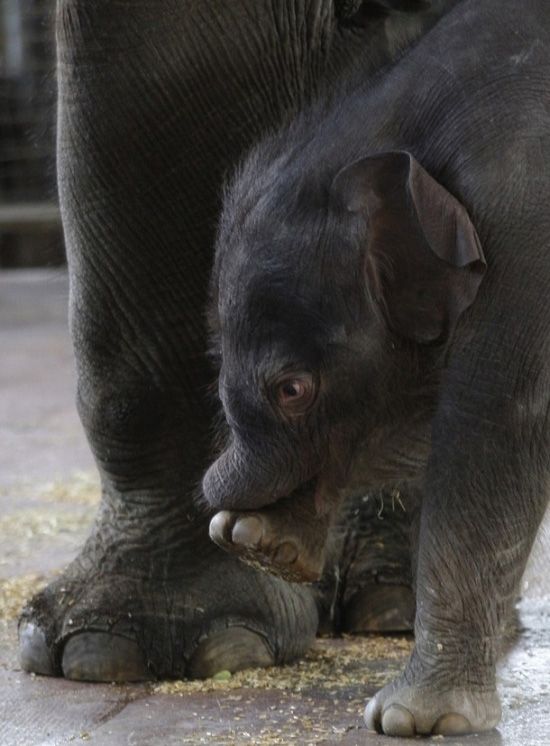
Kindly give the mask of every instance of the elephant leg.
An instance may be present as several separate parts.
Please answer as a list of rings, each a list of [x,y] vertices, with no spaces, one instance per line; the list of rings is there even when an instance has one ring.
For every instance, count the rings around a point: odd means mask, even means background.
[[[209,457],[212,423],[208,389],[213,376],[205,360],[205,333],[203,317],[222,180],[241,155],[260,135],[294,113],[313,96],[319,80],[336,78],[358,58],[365,74],[385,63],[396,48],[392,40],[406,41],[422,31],[411,19],[411,34],[391,33],[383,19],[352,28],[338,27],[336,3],[320,0],[274,4],[265,0],[136,3],[129,0],[57,0],[59,106],[58,162],[60,196],[71,281],[70,320],[77,362],[79,412],[103,479],[103,502],[89,541],[64,575],[31,600],[20,621],[21,662],[26,670],[90,680],[129,680],[155,676],[206,675],[218,669],[285,661],[306,650],[314,634],[318,618],[312,593],[245,567],[208,540],[208,519],[192,499]]]
[[[249,564],[260,567],[273,574],[295,582],[309,582],[320,581],[318,597],[322,631],[356,633],[413,631],[415,605],[412,568],[421,495],[413,488],[383,491],[351,497],[339,509],[337,503],[319,514],[313,492],[297,493],[286,499],[256,511],[222,511],[216,514],[210,523],[210,535],[219,546]]]
[[[434,450],[421,511],[417,568],[417,608],[415,624],[416,646],[404,672],[396,681],[382,689],[368,704],[365,716],[368,727],[390,735],[409,736],[424,734],[454,735],[491,729],[500,720],[500,706],[495,684],[495,666],[522,574],[547,501],[548,475],[547,455],[549,443],[547,401],[542,405],[543,388],[525,394],[503,391],[503,370],[513,383],[513,361],[482,381],[480,370],[492,358],[475,358],[478,369],[465,368],[458,377],[468,385],[457,385],[452,395],[446,395],[433,431]],[[517,357],[523,367],[530,352]],[[537,343],[530,340],[531,350],[539,350]]]
[[[77,362],[79,412],[102,477],[103,501],[92,532],[83,549],[64,574],[29,602],[20,621],[21,664],[26,670],[84,680],[122,681],[164,676],[207,676],[218,670],[284,662],[304,652],[315,636],[318,612],[311,592],[249,568],[217,548],[208,538],[208,517],[193,499],[210,454],[213,416],[208,389],[215,376],[207,364],[204,312],[222,176],[257,135],[294,105],[322,68],[324,49],[323,11],[283,31],[289,45],[280,45],[278,20],[264,17],[271,3],[247,2],[238,13],[227,3],[59,0],[57,22],[59,73],[59,185],[70,272],[70,321]],[[312,46],[290,66],[287,80],[278,77],[288,63],[277,55],[292,54],[307,30]]]
[[[414,562],[419,510],[421,502],[420,493],[411,486],[407,485],[399,489],[388,489],[350,497],[344,503],[329,536],[325,570],[321,584],[322,591],[319,608],[321,630],[328,632],[332,630],[350,633],[410,632],[413,628],[415,611],[414,588]]]

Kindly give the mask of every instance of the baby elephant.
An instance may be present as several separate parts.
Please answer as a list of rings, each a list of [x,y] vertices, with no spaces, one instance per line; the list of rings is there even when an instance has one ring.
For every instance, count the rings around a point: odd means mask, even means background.
[[[205,475],[202,489],[211,508],[221,511],[211,522],[211,535],[218,543],[291,579],[316,580],[322,569],[324,540],[342,491],[365,491],[376,486],[423,493],[415,556],[417,610],[415,624],[416,646],[404,673],[370,700],[365,715],[368,727],[391,735],[454,734],[492,729],[501,718],[494,673],[503,628],[548,498],[550,435],[550,242],[550,5],[544,0],[464,0],[367,91],[359,71],[330,96],[251,151],[226,192],[218,237],[211,319],[220,366],[219,393],[228,426],[227,446]]]

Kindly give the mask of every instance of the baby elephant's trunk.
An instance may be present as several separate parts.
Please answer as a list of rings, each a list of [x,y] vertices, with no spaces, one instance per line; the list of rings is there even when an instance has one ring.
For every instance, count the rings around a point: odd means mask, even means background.
[[[295,470],[271,460],[264,459],[240,445],[233,442],[210,467],[203,478],[202,487],[207,502],[215,510],[253,510],[269,505],[290,494],[300,481],[296,477]]]

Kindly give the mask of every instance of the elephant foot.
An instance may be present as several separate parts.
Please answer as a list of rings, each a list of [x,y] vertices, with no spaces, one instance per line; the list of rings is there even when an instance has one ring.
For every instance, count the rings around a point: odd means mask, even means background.
[[[324,550],[324,535],[313,541],[304,537],[305,530],[311,530],[313,539],[318,530],[316,526],[292,525],[283,511],[265,509],[257,512],[244,512],[222,511],[216,514],[210,524],[210,538],[222,548],[238,557],[246,563],[267,571],[288,581],[305,583],[317,581],[321,578],[325,561]]]
[[[404,633],[413,631],[415,612],[415,598],[412,581],[411,561],[414,537],[414,521],[417,503],[413,496],[401,495],[398,504],[391,493],[375,493],[368,495],[359,495],[348,498],[342,508],[330,537],[326,568],[321,584],[321,600],[320,607],[321,629],[324,633],[334,631],[356,634],[371,633]]]
[[[320,580],[325,564],[325,551],[332,515],[328,509],[322,514],[318,514],[313,491],[305,491],[256,511],[221,511],[212,518],[210,525],[210,538],[226,551],[238,557],[244,562],[291,582],[311,583]]]
[[[499,722],[501,714],[500,702],[496,690],[481,691],[464,688],[430,687],[407,683],[404,676],[378,692],[368,703],[365,712],[365,723],[370,730],[392,736],[413,737],[421,735],[456,736],[482,732],[493,729]]]
[[[404,584],[390,584],[371,582],[363,586],[355,595],[348,599],[342,613],[342,629],[351,634],[376,633],[404,633],[409,632],[414,628],[415,606],[415,599],[411,586]]]
[[[20,662],[23,670],[42,675],[62,675],[69,679],[91,681],[139,682],[148,680],[152,678],[141,650],[135,641],[119,635],[97,631],[77,633],[66,641],[63,651],[60,672],[54,658],[53,651],[48,644],[44,628],[31,621],[23,621],[19,628]]]
[[[209,543],[207,537],[196,541],[191,552],[188,544],[178,550],[171,547],[171,568],[151,551],[113,559],[117,552],[116,538],[99,552],[100,541],[90,542],[62,576],[35,596],[23,611],[19,626],[20,662],[25,671],[83,681],[126,682],[164,678],[207,678],[222,670],[236,671],[243,668],[281,664],[302,655],[313,642],[318,620],[314,597],[309,589],[296,587],[241,564]]]

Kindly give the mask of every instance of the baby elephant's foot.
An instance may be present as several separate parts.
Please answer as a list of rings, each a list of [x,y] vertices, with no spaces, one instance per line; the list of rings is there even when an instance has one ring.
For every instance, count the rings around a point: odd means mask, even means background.
[[[236,555],[245,562],[268,571],[291,582],[313,582],[321,579],[325,558],[324,547],[328,529],[328,521],[319,519],[318,521],[302,521],[292,511],[278,505],[255,512],[220,511],[212,519],[210,525],[210,537],[222,548]]]
[[[419,735],[434,735],[449,736],[462,735],[490,730],[498,724],[501,714],[500,702],[496,691],[481,691],[464,688],[451,688],[419,686],[408,684],[401,678],[379,691],[368,703],[365,712],[365,721],[368,729],[393,736],[412,737]]]

